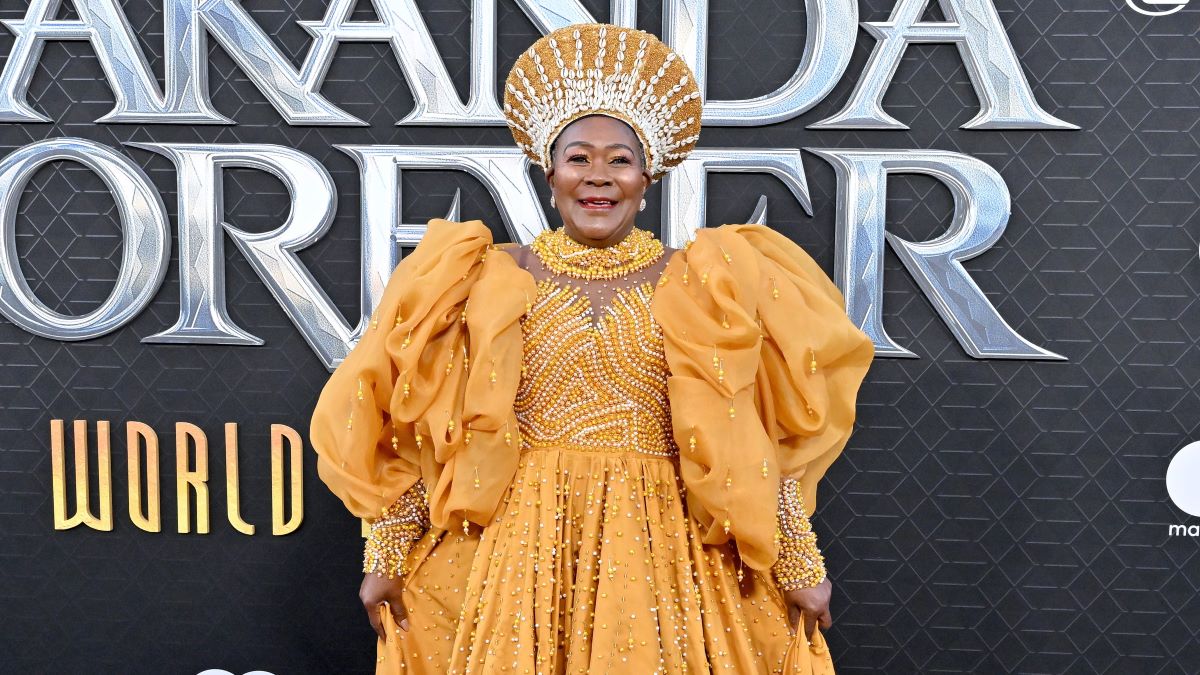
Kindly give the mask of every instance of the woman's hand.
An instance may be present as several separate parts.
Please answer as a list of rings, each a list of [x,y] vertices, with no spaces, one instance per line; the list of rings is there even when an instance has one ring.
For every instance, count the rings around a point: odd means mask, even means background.
[[[830,604],[832,585],[830,580],[826,579],[816,586],[788,591],[783,593],[788,614],[789,623],[795,630],[801,617],[803,617],[805,638],[811,641],[813,637],[817,623],[825,630],[832,626],[832,618],[830,612]]]
[[[403,605],[402,596],[403,578],[389,578],[372,573],[366,573],[360,588],[359,596],[367,612],[371,624],[380,639],[386,642],[387,638],[380,613],[381,608],[386,603],[390,610],[394,619],[399,627],[407,632],[410,628],[406,610]]]

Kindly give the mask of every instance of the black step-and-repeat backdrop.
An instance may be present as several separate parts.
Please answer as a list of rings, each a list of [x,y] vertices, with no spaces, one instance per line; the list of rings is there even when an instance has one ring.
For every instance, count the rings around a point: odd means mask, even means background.
[[[285,673],[371,672],[375,640],[357,598],[361,560],[360,526],[317,480],[307,418],[329,371],[351,346],[393,266],[430,217],[483,218],[501,241],[527,240],[545,224],[548,193],[502,127],[497,94],[515,57],[544,31],[588,18],[649,29],[675,45],[703,79],[708,103],[700,152],[652,193],[642,223],[676,245],[696,226],[763,221],[802,244],[843,287],[851,314],[875,339],[879,356],[862,391],[856,432],[826,480],[816,524],[836,587],[830,644],[840,672],[1188,672],[1200,658],[1197,554],[1200,529],[1200,381],[1199,237],[1200,4],[1182,0],[561,0],[163,0],[5,0],[0,6],[0,533],[1,660],[4,672]]]

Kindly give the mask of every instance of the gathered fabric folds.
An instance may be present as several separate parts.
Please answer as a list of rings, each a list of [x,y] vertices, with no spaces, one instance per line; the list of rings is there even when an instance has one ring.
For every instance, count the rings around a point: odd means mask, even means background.
[[[510,256],[481,223],[433,220],[421,244],[395,270],[366,332],[321,393],[310,429],[321,478],[356,516],[375,518],[420,478],[427,489],[432,527],[409,553],[402,598],[412,630],[398,632],[389,611],[380,616],[390,639],[377,643],[377,673],[768,673],[828,675],[834,667],[820,632],[809,642],[788,623],[786,603],[771,569],[778,559],[780,479],[797,478],[809,509],[815,502],[815,484],[844,447],[854,424],[856,394],[875,353],[871,341],[846,318],[842,294],[801,247],[762,225],[731,225],[699,230],[689,246],[624,279],[599,281],[599,289],[548,274],[533,253]]]
[[[664,350],[671,373],[669,380],[673,432],[680,449],[680,469],[686,488],[690,516],[699,524],[703,544],[720,544],[733,539],[746,565],[766,571],[778,560],[775,513],[780,477],[798,478],[809,510],[816,505],[816,484],[843,449],[852,431],[857,393],[875,354],[872,341],[847,318],[843,294],[804,250],[779,233],[759,224],[738,224],[699,230],[690,246],[673,257],[657,289],[651,309],[664,334]]]
[[[525,451],[506,508],[482,534],[467,574],[459,627],[452,639],[432,642],[450,662],[442,672],[454,674],[509,672],[578,675],[589,673],[688,673],[718,675],[766,674],[809,675],[808,662],[820,660],[821,654],[810,652],[803,638],[792,635],[783,601],[769,574],[757,573],[739,563],[733,542],[715,546],[701,545],[696,522],[689,518],[674,460],[632,452],[599,452],[547,447]],[[413,571],[414,586],[426,595],[440,576],[426,557]],[[800,670],[782,669],[793,641],[800,652],[792,657]],[[385,661],[395,657],[415,666],[409,655],[386,655]],[[400,645],[416,642],[413,635],[400,635]],[[444,538],[456,540],[461,533],[448,532]]]
[[[465,521],[486,525],[491,521],[517,469],[519,438],[512,405],[520,377],[523,338],[519,321],[536,290],[532,278],[507,254],[491,253],[492,233],[481,221],[458,222],[430,220],[424,239],[395,269],[363,335],[323,388],[311,419],[310,439],[318,455],[318,475],[356,517],[375,518],[421,477],[428,488],[431,524],[435,529],[462,528]]]

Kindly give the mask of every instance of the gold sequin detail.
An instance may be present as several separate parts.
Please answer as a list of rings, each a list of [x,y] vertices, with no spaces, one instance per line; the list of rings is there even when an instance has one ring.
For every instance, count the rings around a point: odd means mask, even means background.
[[[798,481],[793,478],[782,478],[781,482],[778,509],[778,528],[775,539],[780,543],[779,559],[771,569],[779,588],[785,591],[816,586],[826,578],[826,571],[823,555],[817,545],[816,536],[805,511],[803,494]]]
[[[394,578],[408,574],[407,560],[408,554],[429,528],[428,497],[423,481],[419,478],[414,485],[392,504],[383,508],[380,516],[372,521],[370,531],[364,549],[363,572]]]
[[[581,279],[617,279],[650,266],[664,254],[664,246],[650,231],[634,227],[618,244],[601,247],[594,247],[575,241],[562,229],[541,231],[532,243],[530,247],[546,267],[559,274]]]
[[[634,452],[667,457],[678,456],[678,449],[672,436],[667,385],[667,368],[660,329],[649,310],[655,282],[647,281],[615,291],[598,327],[593,325],[591,301],[576,287],[552,279],[538,281],[538,295],[523,323],[526,371],[521,379],[514,405],[523,449],[550,446],[610,453]]]

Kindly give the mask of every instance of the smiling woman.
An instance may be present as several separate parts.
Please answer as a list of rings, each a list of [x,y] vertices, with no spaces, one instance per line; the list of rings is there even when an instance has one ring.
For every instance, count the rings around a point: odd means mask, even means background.
[[[615,118],[603,115],[589,115],[570,123],[559,136],[551,151],[554,163],[545,175],[552,192],[552,201],[562,217],[567,234],[577,241],[593,247],[606,247],[621,242],[634,226],[636,213],[645,208],[644,193],[652,182],[638,137],[629,125]]]
[[[529,246],[492,244],[490,230],[480,222],[432,221],[419,246],[398,265],[363,337],[323,389],[310,430],[321,477],[354,513],[371,521],[359,597],[377,634],[380,673],[604,672],[826,674],[834,669],[819,628],[830,626],[830,585],[809,521],[817,482],[845,445],[853,424],[857,390],[873,357],[873,342],[848,320],[840,291],[801,248],[760,224],[701,229],[684,249],[670,249],[635,222],[648,186],[688,156],[699,134],[699,92],[687,66],[651,34],[613,26],[586,23],[549,34],[519,58],[506,84],[506,112],[517,144],[544,170],[564,227],[540,233]]]

